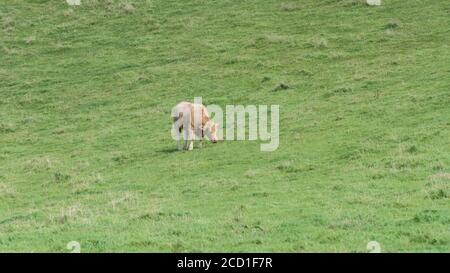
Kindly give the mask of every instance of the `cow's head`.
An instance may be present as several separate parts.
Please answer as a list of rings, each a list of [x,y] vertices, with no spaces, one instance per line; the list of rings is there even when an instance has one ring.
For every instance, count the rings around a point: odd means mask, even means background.
[[[215,143],[218,141],[217,132],[220,126],[212,121],[209,121],[205,124],[203,129],[204,133],[211,142]]]

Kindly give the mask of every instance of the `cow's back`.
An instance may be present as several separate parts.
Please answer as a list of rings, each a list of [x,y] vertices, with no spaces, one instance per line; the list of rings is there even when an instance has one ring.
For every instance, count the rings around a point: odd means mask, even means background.
[[[198,127],[202,127],[206,122],[210,120],[207,110],[205,106],[201,104],[196,104],[189,102],[179,102],[173,109],[172,112],[173,122],[179,121],[181,123],[181,119],[185,121],[189,118],[191,125],[192,128]]]

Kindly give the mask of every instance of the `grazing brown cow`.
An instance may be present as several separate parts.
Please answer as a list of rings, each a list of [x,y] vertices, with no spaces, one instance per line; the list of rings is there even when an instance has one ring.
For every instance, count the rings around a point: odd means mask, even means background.
[[[199,146],[201,149],[203,138],[206,136],[211,142],[216,143],[217,141],[217,133],[219,126],[211,120],[205,106],[201,104],[196,104],[188,102],[181,102],[172,109],[173,127],[177,140],[179,150],[185,149],[188,150],[193,150],[193,140],[200,139]],[[184,128],[184,147],[181,142],[181,133]]]

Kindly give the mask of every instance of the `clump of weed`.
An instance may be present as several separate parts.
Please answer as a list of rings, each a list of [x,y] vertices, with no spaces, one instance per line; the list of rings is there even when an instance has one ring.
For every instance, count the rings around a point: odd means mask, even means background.
[[[68,181],[68,180],[72,177],[68,174],[63,173],[59,171],[54,173],[54,178],[55,182],[60,183]]]
[[[425,185],[425,190],[426,198],[431,198],[429,199],[436,200],[450,198],[450,173],[446,173],[442,172],[431,176],[427,179],[431,180],[426,184]]]
[[[251,170],[247,170],[244,174],[245,177],[250,178],[254,177],[259,173],[255,170],[249,169]]]
[[[287,12],[291,12],[299,10],[300,8],[297,3],[289,2],[285,2],[287,3],[282,3],[280,7],[281,11]]]
[[[290,86],[284,83],[281,83],[279,84],[271,91],[276,92],[278,91],[290,89]]]
[[[328,43],[327,39],[326,39],[322,37],[313,37],[307,44],[307,46],[310,47],[317,49],[324,49],[328,47]]]
[[[237,64],[240,61],[239,57],[230,57],[225,60],[224,64],[229,65]]]
[[[11,186],[5,183],[1,183],[0,181],[0,200],[3,198],[14,198],[16,195],[17,194],[14,188]]]
[[[303,69],[300,70],[296,73],[299,75],[306,76],[308,77],[313,75],[313,73],[307,70]]]
[[[136,9],[131,3],[124,3],[121,5],[121,9],[126,13],[134,13]]]
[[[99,173],[95,173],[88,176],[75,179],[71,180],[74,181],[71,183],[73,188],[73,192],[76,194],[80,194],[84,193],[89,192],[93,184],[95,184],[102,183],[104,180],[103,176]]]
[[[184,247],[183,243],[180,241],[176,241],[178,242],[172,243],[170,247],[171,247],[172,252],[180,252],[184,251],[185,248]]]
[[[102,183],[104,180],[103,176],[99,173],[95,173],[79,178],[76,181],[76,185],[84,185],[88,187],[93,185],[91,184]]]
[[[408,147],[407,150],[408,153],[416,153],[418,152],[418,148],[414,145],[412,145]]]
[[[153,18],[145,18],[143,22],[143,23],[150,32],[154,31],[159,30],[160,26],[159,22]]]
[[[335,96],[342,95],[346,94],[351,93],[353,92],[353,88],[348,86],[341,86],[343,87],[338,87],[329,92],[328,92],[323,96],[326,98],[332,97]]]
[[[447,242],[447,241],[442,239],[438,239],[431,235],[422,231],[416,234],[412,234],[409,236],[410,241],[414,243],[424,243],[434,245],[442,244],[446,244]]]
[[[111,195],[109,205],[113,208],[111,209],[115,209],[119,207],[128,207],[135,206],[137,201],[137,198],[133,193],[129,192],[122,192],[124,193],[114,194],[109,194]]]
[[[10,17],[6,16],[2,18],[2,27],[5,32],[12,32],[14,30],[15,26],[15,22],[13,17]]]
[[[289,42],[289,36],[281,35],[274,33],[271,33],[264,35],[263,40],[269,43],[274,44],[281,44]]]
[[[384,27],[384,29],[392,29],[390,30],[395,29],[401,26],[401,24],[399,20],[392,20],[388,22]]]
[[[90,182],[95,183],[100,183],[104,181],[104,180],[103,176],[99,173],[96,173],[91,175],[86,179]]]
[[[81,206],[77,204],[78,205],[74,205],[67,208],[61,208],[61,209],[59,214],[54,214],[50,215],[50,221],[62,224],[69,222],[70,220],[74,220],[81,212]]]
[[[35,40],[35,37],[33,36],[29,36],[25,38],[24,41],[27,45],[28,45],[32,44]]]
[[[117,163],[122,164],[128,161],[129,159],[129,157],[127,155],[120,152],[115,152],[117,153],[113,153],[111,160]]]
[[[16,131],[16,128],[14,124],[10,123],[0,123],[0,133],[12,133]]]
[[[429,222],[433,222],[439,220],[440,216],[436,210],[425,210],[418,213],[414,216],[413,221],[418,222],[416,223]]]
[[[64,17],[70,17],[74,14],[74,10],[73,9],[69,9],[64,11],[62,12],[64,13],[62,13]]]
[[[268,197],[269,195],[269,193],[267,192],[256,192],[251,194],[253,195],[251,196],[256,197]]]
[[[339,87],[333,90],[334,95],[335,94],[342,94],[349,93],[353,92],[353,89],[350,87]]]
[[[64,133],[65,131],[65,129],[63,128],[58,128],[56,129],[51,133],[59,135]]]
[[[247,210],[246,206],[244,205],[240,205],[234,209],[231,218],[231,223],[233,229],[236,224],[242,223],[244,216]]]
[[[264,76],[261,81],[262,82],[266,82],[271,80],[271,78],[267,76]]]
[[[424,156],[417,153],[417,148],[410,146],[406,143],[401,143],[395,151],[392,157],[386,159],[386,167],[387,167],[399,170],[415,168],[419,167],[424,165]]]
[[[276,167],[277,169],[283,172],[291,173],[292,172],[296,172],[297,170],[296,166],[295,168],[295,163],[292,161],[283,161]]]
[[[55,165],[55,160],[52,159],[48,156],[40,156],[31,159],[27,161],[25,165],[25,169],[36,172],[44,171],[49,170]]]
[[[277,34],[278,33],[266,33],[266,34],[258,36],[246,45],[246,47],[251,48],[262,48],[273,45],[274,44],[282,44],[287,45],[293,41],[290,36]]]
[[[314,165],[309,164],[305,163],[298,164],[292,160],[286,160],[288,161],[283,161],[278,165],[276,167],[278,170],[283,172],[290,173],[304,172],[311,171],[315,169]]]
[[[366,0],[342,0],[344,1],[339,1],[340,4],[345,7],[351,7],[359,5],[367,5]]]

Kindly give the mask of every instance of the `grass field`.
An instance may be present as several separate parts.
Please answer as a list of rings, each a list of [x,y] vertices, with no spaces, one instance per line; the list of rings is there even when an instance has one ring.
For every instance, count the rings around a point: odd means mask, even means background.
[[[0,2],[0,252],[67,252],[68,241],[79,241],[82,252],[211,252],[262,252],[367,252],[367,242],[374,240],[380,243],[382,252],[450,252],[450,4],[448,0],[385,0],[382,6],[371,7],[358,0],[304,0],[300,1],[162,0],[82,0],[82,6],[70,7],[62,0],[8,0]],[[192,99],[201,95],[205,104],[280,105],[280,146],[275,152],[260,152],[260,141],[226,141],[189,152],[178,152],[170,134],[170,109],[179,101]]]

